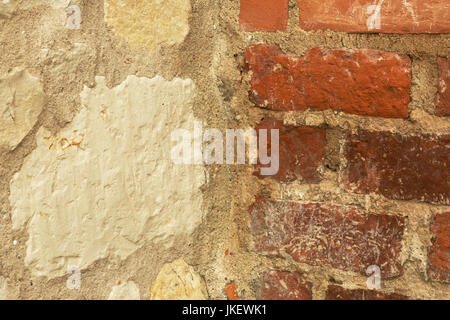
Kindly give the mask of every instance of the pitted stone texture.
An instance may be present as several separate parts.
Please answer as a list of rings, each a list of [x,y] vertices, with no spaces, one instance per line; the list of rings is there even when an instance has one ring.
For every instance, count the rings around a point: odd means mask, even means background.
[[[208,296],[204,281],[192,266],[187,265],[183,258],[180,258],[173,262],[164,265],[154,282],[150,291],[152,300],[206,300]]]
[[[7,279],[1,276],[0,277],[0,300],[14,300],[18,299],[19,295],[19,291],[17,287],[10,286]]]
[[[44,106],[45,97],[41,80],[29,74],[27,70],[15,68],[12,72],[5,77],[0,78],[0,148],[13,149],[18,145],[34,126]]]
[[[119,37],[127,41],[132,47],[144,47],[148,49],[153,49],[161,45],[172,45],[182,43],[189,31],[189,17],[191,10],[190,0],[144,0],[140,1],[132,0],[105,0],[105,19],[107,23]]]
[[[71,3],[75,1],[67,0],[23,0],[19,5],[21,9],[29,9],[34,7],[43,6],[50,6],[54,8],[65,8],[69,6],[69,4],[77,4],[75,3]],[[80,1],[76,1],[74,2],[78,2]]]
[[[15,10],[17,5],[16,0],[0,0],[0,19],[7,19],[11,17]]]
[[[136,284],[132,281],[127,282],[113,287],[110,294],[108,298],[108,300],[140,300],[140,294],[139,289]]]
[[[170,159],[171,131],[177,128],[193,130],[192,98],[194,94],[193,81],[177,79],[168,82],[159,76],[152,79],[129,76],[122,84],[109,90],[103,77],[96,77],[97,84],[94,89],[85,88],[81,95],[83,108],[70,124],[55,137],[42,128],[37,135],[37,148],[26,158],[22,168],[12,179],[10,199],[12,210],[12,222],[14,230],[26,227],[29,234],[25,262],[35,276],[55,277],[65,274],[67,266],[74,265],[82,269],[99,259],[113,255],[124,259],[147,242],[156,243],[164,247],[170,247],[175,239],[187,236],[200,224],[202,217],[201,207],[202,199],[200,188],[204,182],[204,167],[175,165]]]

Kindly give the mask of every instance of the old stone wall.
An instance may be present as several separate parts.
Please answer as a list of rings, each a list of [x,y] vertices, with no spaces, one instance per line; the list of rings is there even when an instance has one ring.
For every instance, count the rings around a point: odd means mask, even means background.
[[[7,0],[0,3],[0,299],[450,299],[449,221],[450,217],[450,82],[450,3],[446,0],[239,0]],[[217,136],[231,129],[257,129],[258,138],[264,130],[278,129],[279,165],[275,175],[260,174],[265,163],[206,161],[196,151],[196,144],[205,145],[199,126]],[[192,163],[173,161],[174,136],[178,132],[192,144]],[[277,145],[272,137],[269,146]]]

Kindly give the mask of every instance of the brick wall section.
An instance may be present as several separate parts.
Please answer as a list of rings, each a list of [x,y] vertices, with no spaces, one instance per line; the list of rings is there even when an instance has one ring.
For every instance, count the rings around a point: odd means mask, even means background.
[[[297,179],[309,183],[319,182],[320,178],[318,170],[325,154],[326,140],[326,134],[325,129],[312,127],[283,125],[283,121],[277,120],[273,118],[267,117],[256,127],[258,134],[260,129],[268,129],[268,150],[271,150],[270,130],[275,129],[279,129],[279,170],[277,174],[272,176],[261,176],[259,168],[254,173],[261,178],[268,177],[284,182],[291,182]]]
[[[300,27],[305,30],[309,31],[314,30],[324,30],[329,29],[334,31],[353,32],[372,32],[406,34],[407,33],[450,33],[450,2],[447,0],[411,0],[407,1],[393,0],[361,0],[357,1],[351,0],[299,0],[300,20]],[[377,10],[379,10],[379,23],[376,22]],[[376,9],[376,5],[379,5],[378,9]]]
[[[438,61],[439,72],[438,81],[438,93],[436,99],[436,115],[441,116],[450,116],[450,58],[439,58]]]
[[[374,290],[356,289],[347,289],[340,286],[334,285],[329,285],[326,292],[326,299],[329,300],[409,300],[410,298],[404,295],[399,294],[395,293],[386,293]]]
[[[242,29],[246,31],[268,31],[273,32],[279,30],[285,30],[287,25],[288,15],[288,0],[241,0],[240,15],[240,24]]]
[[[434,216],[431,223],[432,244],[429,250],[429,271],[432,279],[439,280],[450,283],[450,211],[449,213],[439,214]]]
[[[276,270],[267,270],[262,274],[261,287],[257,299],[266,300],[312,300],[312,284],[305,281],[299,273],[284,272]]]
[[[404,218],[380,214],[366,214],[355,207],[316,203],[302,204],[294,202],[263,200],[259,200],[250,208],[251,224],[251,230],[254,240],[254,247],[255,251],[275,257],[281,257],[283,252],[289,255],[297,262],[310,264],[316,266],[329,266],[340,269],[358,272],[365,275],[366,268],[373,265],[380,266],[383,278],[397,276],[402,274],[402,267],[400,261],[401,241],[404,228]]]
[[[245,56],[246,70],[252,72],[250,98],[257,106],[273,110],[290,110],[303,111],[309,108],[313,110],[341,110],[347,113],[361,115],[391,118],[406,118],[408,114],[408,105],[410,101],[411,71],[411,63],[408,57],[392,53],[369,50],[330,50],[319,47],[313,48],[303,57],[298,57],[292,54],[284,53],[276,46],[265,44],[257,44],[246,49]]]
[[[343,155],[348,165],[342,170],[342,179],[344,188],[349,191],[359,193],[368,193],[375,192],[391,199],[404,200],[417,200],[443,204],[450,204],[450,176],[449,172],[450,162],[450,152],[449,148],[450,136],[430,136],[406,137],[386,132],[372,132],[362,131],[357,134],[347,134],[343,149]]]
[[[442,294],[450,280],[450,240],[449,236],[450,214],[446,208],[450,203],[450,133],[445,124],[450,113],[450,58],[436,51],[436,57],[423,55],[406,34],[424,34],[433,39],[433,34],[450,32],[450,2],[446,0],[298,0],[299,14],[298,30],[313,31],[305,37],[319,40],[301,56],[283,49],[294,47],[287,43],[291,34],[297,35],[298,31],[286,28],[288,18],[287,2],[277,1],[266,2],[241,0],[240,28],[245,31],[281,31],[281,36],[258,34],[259,43],[248,45],[244,52],[244,72],[248,80],[248,99],[263,117],[255,128],[280,129],[280,170],[268,183],[282,192],[256,199],[249,209],[250,251],[282,261],[301,270],[312,270],[312,277],[293,272],[280,271],[274,266],[265,266],[271,270],[262,272],[256,297],[262,299],[310,299],[318,289],[326,300],[408,300],[416,297],[397,293],[420,288],[402,287],[401,283],[410,280],[403,270],[403,259],[417,249],[405,246],[409,237],[420,238],[422,248],[429,250],[416,269],[426,266],[430,280],[424,279],[423,286],[431,286]],[[329,277],[319,286],[315,271],[342,273],[367,276],[366,271],[371,264],[381,267],[383,289],[379,291],[367,289],[357,282],[337,284]],[[438,70],[434,108],[422,107],[424,95],[418,99],[415,91],[431,79],[413,68],[414,63],[433,62]],[[371,42],[368,35],[343,35],[343,48],[329,47],[323,36],[338,37],[333,33],[325,33],[320,30],[356,33],[387,33],[400,35],[370,35],[374,41],[370,48],[345,48],[345,37]],[[317,127],[302,126],[311,112],[334,110],[336,116],[372,126],[348,130],[344,119],[336,124],[328,119],[329,112],[323,113],[324,123]],[[415,236],[414,220],[402,206],[434,209],[423,211],[423,224],[430,219],[430,229]],[[370,195],[378,205],[386,201],[386,212],[378,208],[376,213],[354,205],[362,195]],[[335,197],[321,191],[330,175],[336,178],[338,204],[325,201]],[[318,190],[317,196],[301,195],[301,202],[287,201],[286,197],[298,200],[293,182]],[[388,45],[379,45],[378,38],[402,42],[405,36],[413,48],[392,50]],[[432,121],[417,126],[412,113],[422,109]],[[391,278],[401,289],[384,289]],[[333,160],[333,169],[329,171],[322,165]],[[338,138],[326,139],[333,131]],[[433,130],[434,122],[439,123],[439,129]],[[395,51],[410,52],[405,55]],[[285,194],[283,186],[289,186]],[[443,47],[447,38],[443,37]]]

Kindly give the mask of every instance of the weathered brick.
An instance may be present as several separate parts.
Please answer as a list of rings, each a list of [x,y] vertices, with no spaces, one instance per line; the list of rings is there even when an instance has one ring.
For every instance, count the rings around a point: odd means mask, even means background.
[[[438,61],[439,70],[438,85],[438,93],[436,97],[436,109],[435,114],[439,116],[450,116],[450,58],[439,58]]]
[[[311,293],[312,284],[308,282],[305,282],[301,275],[298,273],[285,272],[274,270],[269,270],[263,273],[262,278],[261,287],[257,299],[260,300],[312,300],[312,291]]]
[[[386,293],[374,290],[360,289],[346,289],[340,286],[334,285],[329,285],[326,292],[326,300],[410,300],[407,296],[395,293]]]
[[[257,165],[258,170],[254,172],[259,178],[270,177],[279,181],[286,182],[291,182],[300,178],[303,182],[310,183],[314,183],[319,182],[320,178],[318,171],[320,165],[325,154],[326,142],[326,134],[325,129],[311,127],[283,125],[283,121],[267,117],[256,127],[258,134],[260,129],[265,129],[269,130],[274,129],[279,129],[279,170],[277,174],[272,176],[264,176],[260,175],[259,165]],[[270,135],[268,132],[268,151],[271,147]]]
[[[252,71],[250,83],[250,98],[257,106],[274,110],[292,110],[303,111],[309,108],[316,110],[339,110],[352,114],[381,117],[404,118],[408,116],[407,108],[410,101],[411,71],[411,62],[409,57],[392,53],[364,49],[360,50],[350,50],[346,49],[334,50],[317,47],[310,49],[304,57],[299,57],[292,54],[284,53],[276,46],[267,44],[256,44],[247,48],[245,54],[245,65],[247,72]]]
[[[240,24],[242,29],[246,31],[270,31],[272,32],[286,29],[288,17],[288,0],[241,0],[240,15]]]
[[[429,271],[432,278],[436,280],[439,280],[450,283],[450,213],[445,213],[443,214],[435,215],[432,220],[431,226],[432,240],[431,239],[432,244],[429,250]]]
[[[389,0],[299,0],[300,16],[300,27],[305,30],[323,30],[330,29],[335,31],[354,32],[364,32],[397,33],[401,34],[410,33],[450,33],[450,2],[447,0],[411,0],[407,1]]]
[[[414,199],[429,202],[446,204],[450,203],[450,178],[449,174],[450,154],[450,136],[436,136],[430,135],[406,137],[388,132],[375,132],[361,131],[356,134],[347,134],[343,149],[343,156],[348,164],[342,171],[342,181],[345,189],[356,193],[366,194],[374,192],[391,199],[402,200],[410,200]]]
[[[290,255],[295,261],[316,266],[329,266],[340,269],[358,272],[365,275],[367,267],[373,265],[379,266],[383,277],[390,277],[402,274],[402,266],[400,261],[401,241],[404,229],[404,218],[400,217],[381,214],[365,214],[359,209],[355,207],[316,203],[303,204],[294,202],[265,200],[259,199],[250,207],[251,227],[255,251],[271,256],[280,257],[286,254]]]

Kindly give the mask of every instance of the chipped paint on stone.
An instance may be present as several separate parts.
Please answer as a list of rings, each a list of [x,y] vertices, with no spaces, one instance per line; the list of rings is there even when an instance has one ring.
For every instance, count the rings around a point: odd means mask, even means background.
[[[43,108],[45,101],[45,97],[40,79],[29,74],[27,70],[16,68],[12,72],[5,77],[0,78],[0,148],[13,149],[18,145],[34,126]]]
[[[202,197],[200,189],[204,182],[204,169],[199,166],[176,165],[170,160],[171,132],[175,128],[191,130],[195,119],[192,112],[192,100],[194,93],[194,85],[191,79],[166,81],[160,75],[152,79],[129,76],[122,84],[111,89],[107,88],[104,77],[96,77],[97,86],[92,89],[85,87],[81,95],[83,108],[70,124],[54,136],[42,127],[37,134],[37,148],[26,158],[22,168],[12,179],[10,199],[12,210],[12,222],[14,230],[26,227],[29,234],[25,263],[31,269],[34,276],[58,277],[64,274],[67,266],[74,265],[82,269],[99,259],[114,255],[124,259],[148,242],[156,243],[164,247],[170,247],[175,239],[189,235],[200,224],[202,217]]]
[[[208,296],[204,281],[192,266],[187,265],[183,258],[180,258],[173,262],[164,265],[153,284],[150,291],[152,300],[206,300]]]
[[[143,1],[127,0],[105,0],[105,19],[107,23],[119,37],[125,40],[133,47],[144,47],[148,49],[153,49],[160,45],[172,45],[182,43],[189,31],[189,17],[191,10],[190,0],[147,0]]]

